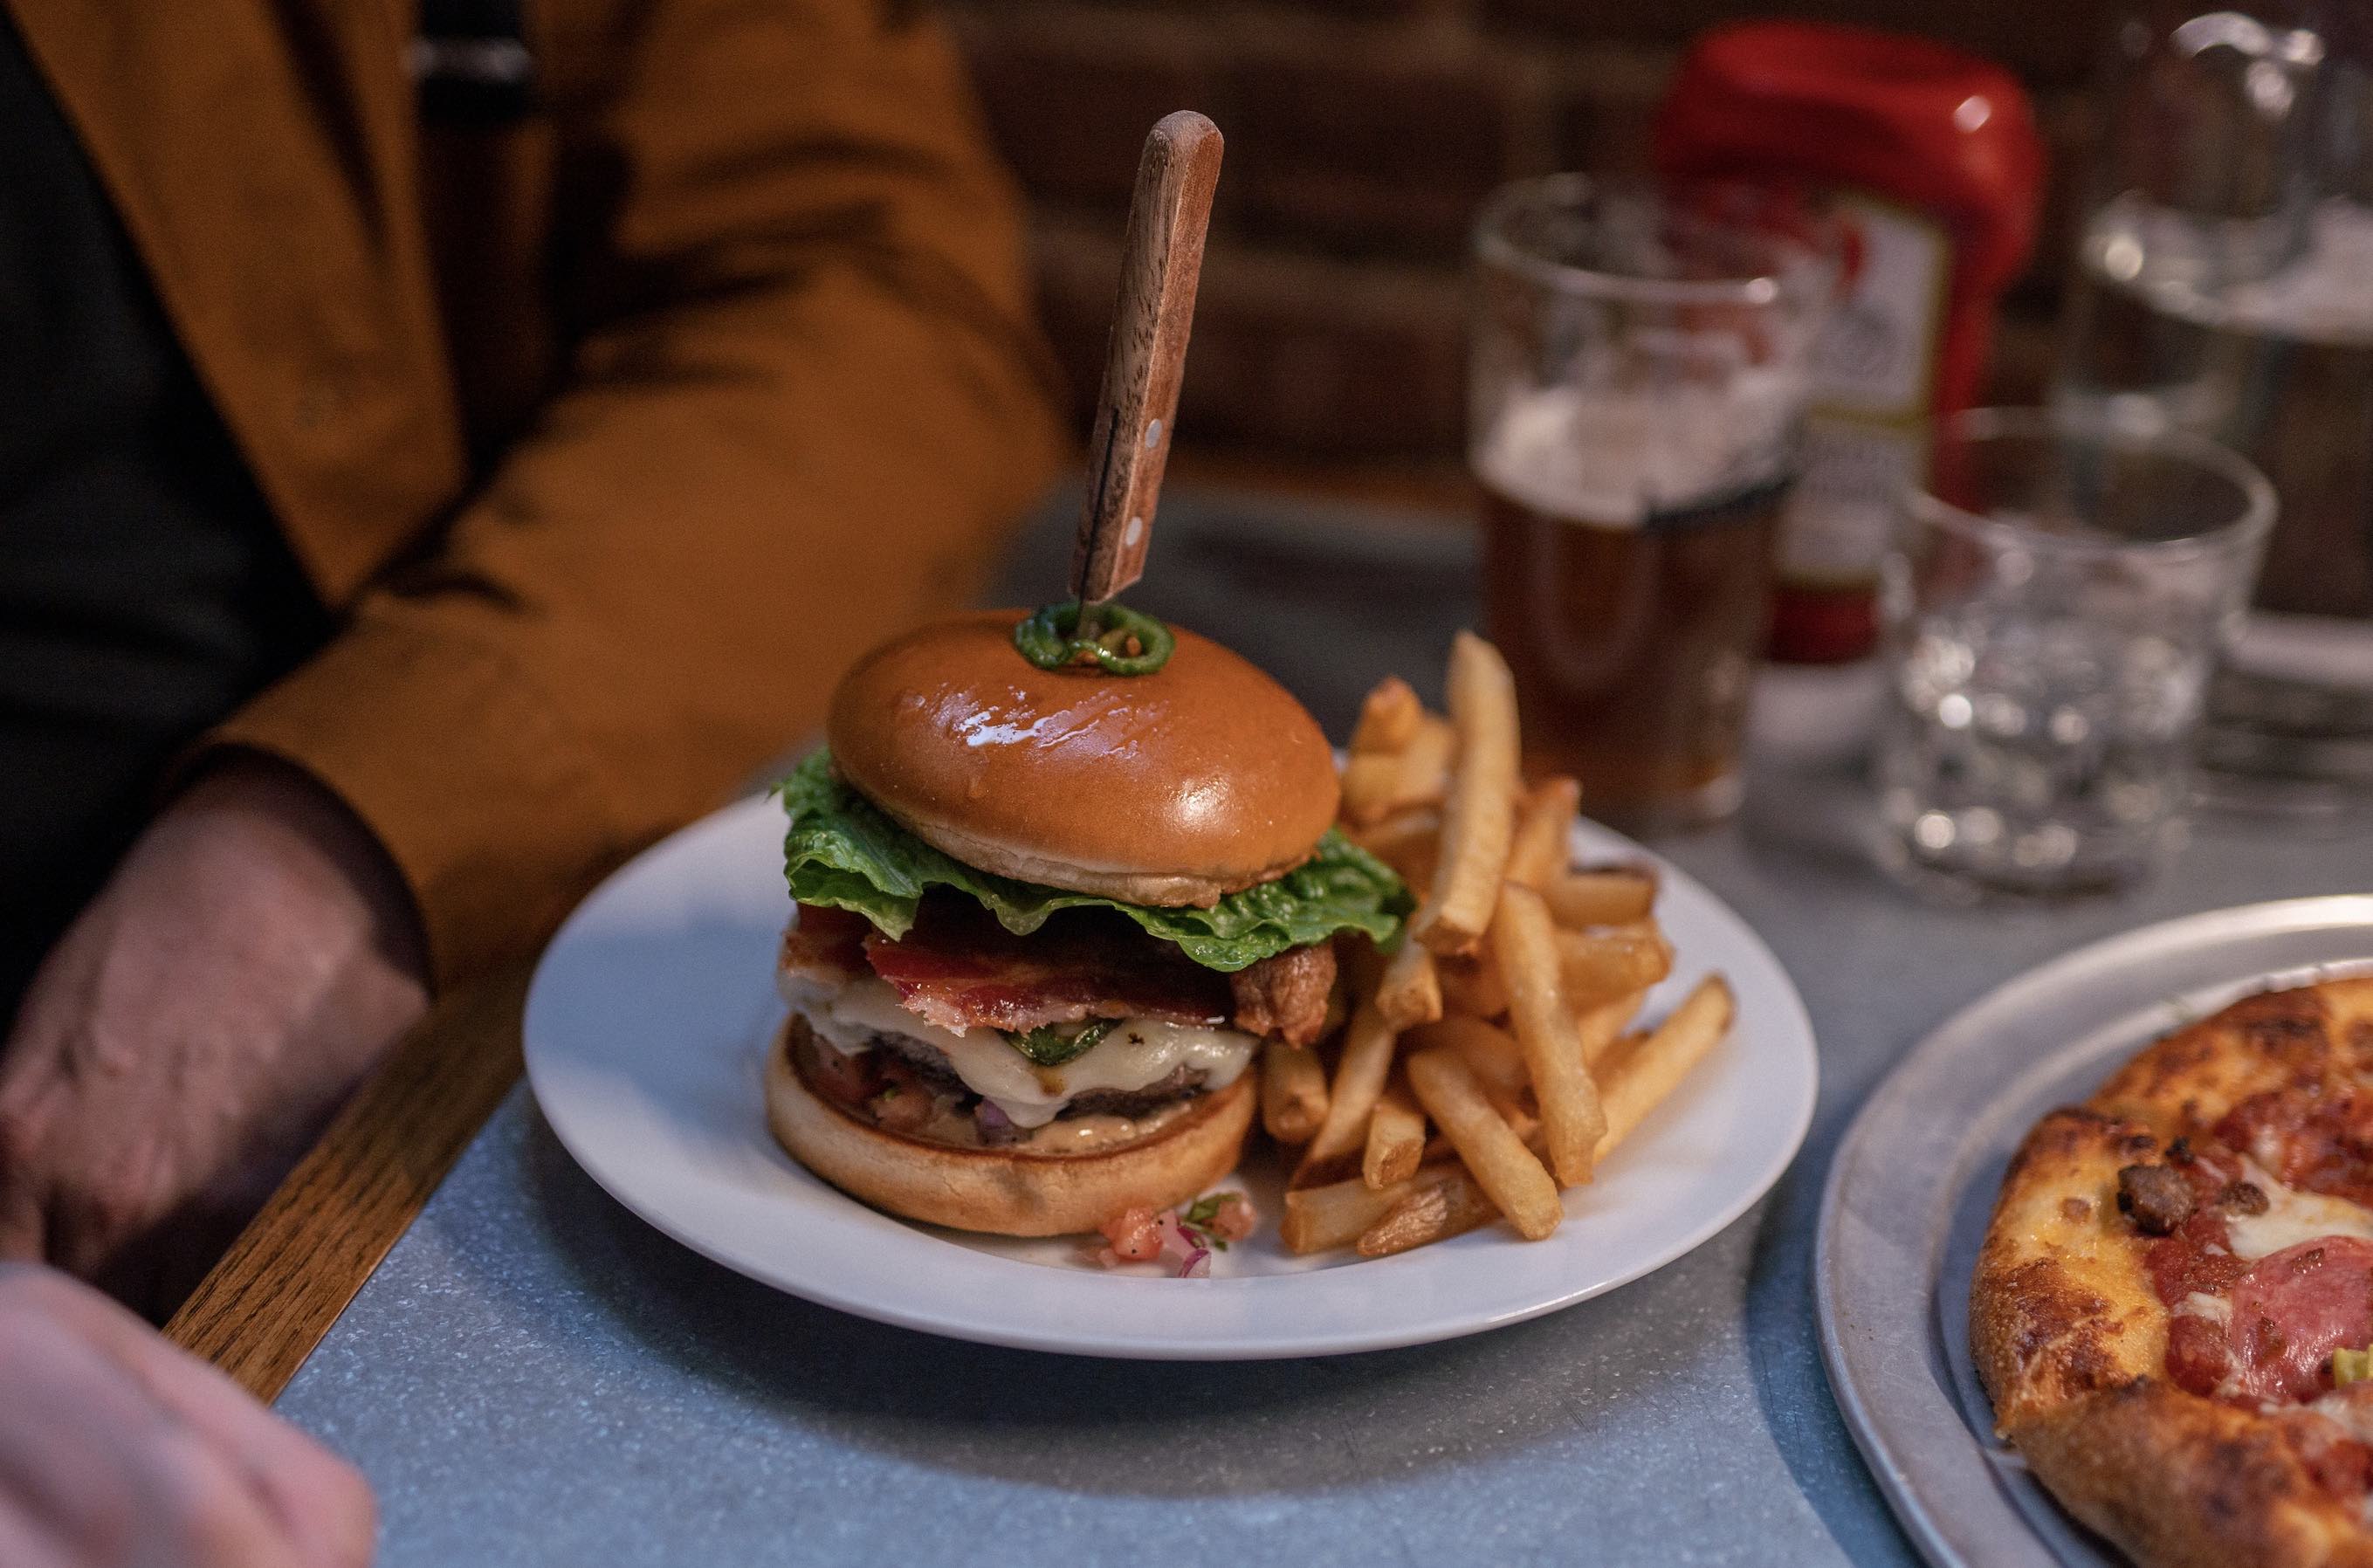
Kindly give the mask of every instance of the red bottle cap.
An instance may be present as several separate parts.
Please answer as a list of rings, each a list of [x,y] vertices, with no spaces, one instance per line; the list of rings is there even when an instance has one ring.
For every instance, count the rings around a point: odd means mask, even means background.
[[[1656,120],[1655,158],[1667,175],[1760,178],[1861,187],[1936,213],[1956,231],[1960,288],[1991,294],[2018,271],[2033,244],[2043,155],[2028,99],[2014,76],[1984,59],[1925,39],[1825,23],[1759,20],[1719,27],[1701,34],[1689,50]]]

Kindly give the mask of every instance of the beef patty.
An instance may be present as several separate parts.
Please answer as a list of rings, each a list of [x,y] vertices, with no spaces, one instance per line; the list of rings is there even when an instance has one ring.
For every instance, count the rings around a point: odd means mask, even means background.
[[[876,1033],[870,1036],[872,1047],[898,1058],[928,1088],[956,1102],[959,1109],[974,1114],[984,1143],[1018,1141],[1024,1134],[1000,1115],[979,1116],[979,1107],[987,1103],[965,1084],[943,1052],[924,1041],[895,1034]],[[1057,1114],[1057,1119],[1094,1114],[1137,1118],[1202,1092],[1209,1075],[1203,1069],[1181,1066],[1154,1082],[1135,1090],[1094,1089],[1072,1097]]]

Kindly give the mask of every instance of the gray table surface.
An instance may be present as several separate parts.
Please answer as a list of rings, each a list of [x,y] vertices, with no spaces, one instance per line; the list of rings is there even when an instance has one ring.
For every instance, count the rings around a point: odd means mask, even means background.
[[[1956,912],[1908,903],[1868,869],[1866,792],[1850,763],[1821,760],[1819,701],[1759,714],[1764,736],[1743,818],[1721,830],[1656,843],[1763,932],[1802,989],[1819,1036],[1824,1082],[1808,1144],[1770,1197],[1700,1250],[1624,1290],[1537,1321],[1435,1347],[1292,1363],[1162,1365],[1061,1357],[962,1345],[844,1316],[749,1282],[667,1242],[603,1195],[561,1151],[522,1087],[507,1101],[280,1399],[283,1411],[357,1460],[380,1492],[384,1564],[963,1563],[1290,1562],[1309,1568],[1387,1562],[1901,1562],[1911,1557],[1835,1411],[1818,1355],[1807,1273],[1818,1190],[1837,1138],[1888,1065],[1951,1011],[2032,964],[2101,936],[2193,909],[2373,885],[2373,832],[2207,821],[2169,875],[2126,897],[2045,912]],[[1136,601],[1232,642],[1292,685],[1338,738],[1375,676],[1436,673],[1450,632],[1473,617],[1471,563],[1462,536],[1387,515],[1193,492],[1167,500],[1153,579]],[[1046,598],[1060,579],[1069,511],[1058,504],[1016,549],[1013,597]]]

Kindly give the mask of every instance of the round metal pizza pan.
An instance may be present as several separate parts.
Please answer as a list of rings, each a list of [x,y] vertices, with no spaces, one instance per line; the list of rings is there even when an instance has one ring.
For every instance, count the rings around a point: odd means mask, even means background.
[[[2373,896],[2345,895],[2272,902],[2201,914],[2138,930],[2072,953],[2011,981],[1954,1016],[1912,1049],[1872,1094],[1842,1141],[1825,1186],[1815,1247],[1816,1302],[1825,1363],[1841,1413],[1901,1523],[1926,1557],[1940,1564],[2113,1564],[2122,1559],[2063,1515],[1993,1432],[1990,1408],[1970,1367],[1967,1331],[1968,1286],[1976,1251],[2011,1152],[2049,1108],[2083,1099],[2126,1057],[2154,1038],[2251,991],[2373,969]]]

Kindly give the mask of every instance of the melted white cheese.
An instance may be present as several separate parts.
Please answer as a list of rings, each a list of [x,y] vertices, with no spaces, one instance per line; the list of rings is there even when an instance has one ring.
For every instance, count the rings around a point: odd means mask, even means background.
[[[1205,1088],[1215,1091],[1233,1082],[1249,1063],[1257,1041],[1239,1031],[1200,1027],[1149,1019],[1121,1019],[1097,1045],[1069,1063],[1046,1069],[1030,1062],[991,1028],[954,1032],[929,1023],[903,1006],[890,984],[871,975],[836,988],[785,972],[778,988],[821,1037],[847,1053],[869,1049],[874,1034],[894,1034],[921,1041],[941,1051],[967,1087],[995,1104],[1021,1129],[1036,1129],[1051,1121],[1072,1098],[1094,1090],[1135,1091],[1157,1082],[1180,1067],[1202,1070]]]
[[[2267,1195],[2268,1208],[2260,1215],[2228,1212],[2226,1223],[2233,1254],[2245,1259],[2257,1259],[2301,1243],[2331,1236],[2346,1236],[2373,1240],[2373,1210],[2339,1198],[2290,1188],[2253,1164],[2246,1164],[2245,1177]]]
[[[2223,1327],[2230,1322],[2231,1304],[2227,1298],[2193,1291],[2174,1307],[2174,1315],[2199,1316]]]

